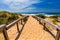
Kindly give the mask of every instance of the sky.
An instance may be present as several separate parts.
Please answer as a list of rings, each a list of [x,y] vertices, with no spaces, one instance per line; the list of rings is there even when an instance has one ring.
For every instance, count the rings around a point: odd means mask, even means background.
[[[0,11],[4,11],[17,12],[60,12],[60,0],[0,0]]]

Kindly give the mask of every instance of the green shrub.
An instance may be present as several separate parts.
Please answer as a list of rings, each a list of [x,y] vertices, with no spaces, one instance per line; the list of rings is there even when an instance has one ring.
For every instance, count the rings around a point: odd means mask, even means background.
[[[29,16],[27,17],[26,17],[22,20],[25,22],[26,22]]]
[[[41,15],[35,15],[42,18],[45,18],[47,16]]]
[[[17,19],[18,19],[18,14],[14,13],[7,12],[3,11],[5,12],[0,12],[0,24],[8,24],[12,22]]]

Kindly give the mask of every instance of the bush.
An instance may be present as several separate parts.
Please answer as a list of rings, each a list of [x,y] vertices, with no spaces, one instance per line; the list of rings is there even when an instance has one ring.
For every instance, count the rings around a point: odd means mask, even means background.
[[[18,19],[18,14],[7,12],[0,12],[0,24],[8,24],[12,22],[17,19]]]
[[[0,18],[6,18],[7,16],[4,12],[1,16],[0,14]]]
[[[46,17],[43,15],[35,15],[44,19]]]
[[[26,17],[22,20],[25,22],[26,22],[29,16],[27,17]]]

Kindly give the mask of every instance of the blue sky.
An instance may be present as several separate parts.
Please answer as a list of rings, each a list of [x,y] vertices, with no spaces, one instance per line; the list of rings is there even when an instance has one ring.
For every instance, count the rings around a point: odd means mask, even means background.
[[[17,12],[60,12],[60,0],[0,0],[0,11],[4,11]]]

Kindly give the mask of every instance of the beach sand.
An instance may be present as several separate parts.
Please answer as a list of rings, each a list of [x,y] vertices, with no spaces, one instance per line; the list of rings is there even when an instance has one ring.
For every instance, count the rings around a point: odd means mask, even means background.
[[[18,40],[55,40],[51,35],[51,34],[44,30],[43,31],[43,26],[40,24],[39,23],[36,19],[31,16],[29,16],[29,17],[26,24],[25,25],[21,34],[21,36],[20,34]],[[15,40],[18,34],[17,28],[16,24],[8,30],[7,31],[9,38],[9,40]],[[23,28],[22,27],[21,23],[19,21],[19,29]]]
[[[24,27],[24,28],[19,38],[19,40],[54,40],[54,38],[47,32],[43,30],[43,26],[39,24],[39,22],[37,20],[30,16],[25,26]]]
[[[17,38],[18,33],[17,28],[17,24],[14,25],[9,29],[7,31],[9,39],[10,40],[15,40],[16,36]],[[0,40],[5,40],[5,39],[2,32],[0,32]],[[21,22],[20,20],[18,23],[18,24],[20,31],[22,27]],[[19,18],[23,18],[19,15],[18,16]]]

